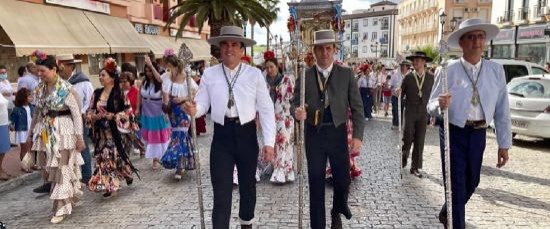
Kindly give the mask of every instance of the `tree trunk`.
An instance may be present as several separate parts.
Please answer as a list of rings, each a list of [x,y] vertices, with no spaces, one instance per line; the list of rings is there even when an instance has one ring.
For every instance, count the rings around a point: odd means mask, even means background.
[[[251,20],[250,22],[251,26],[251,39],[254,40],[254,29],[255,21]],[[254,59],[254,48],[252,45],[251,50],[251,55],[253,61]]]
[[[266,45],[267,43],[267,50],[270,50],[270,29],[269,24],[267,27],[266,25],[267,34],[266,38],[267,40]]]

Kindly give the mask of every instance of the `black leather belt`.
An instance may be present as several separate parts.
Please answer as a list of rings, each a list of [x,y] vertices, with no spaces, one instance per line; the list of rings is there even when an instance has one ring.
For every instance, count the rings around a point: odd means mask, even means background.
[[[48,113],[47,111],[46,116],[50,116],[48,117],[53,118],[60,116],[64,116],[71,115],[71,111],[69,110],[48,110]]]
[[[465,124],[466,127],[473,127],[475,129],[487,128],[486,120],[467,120]]]
[[[149,98],[143,97],[144,100],[159,101],[163,99],[161,98]]]
[[[228,122],[239,124],[240,122],[239,117],[225,117],[224,119],[224,123],[230,123]]]

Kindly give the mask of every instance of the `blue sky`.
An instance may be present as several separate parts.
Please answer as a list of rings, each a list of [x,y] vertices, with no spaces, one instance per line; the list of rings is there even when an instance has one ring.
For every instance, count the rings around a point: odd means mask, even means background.
[[[270,27],[272,35],[278,34],[279,36],[283,35],[283,40],[288,42],[289,38],[288,30],[286,26],[286,22],[289,15],[287,2],[291,0],[281,0],[279,6],[279,16],[276,21]],[[371,3],[381,1],[379,0],[343,0],[342,7],[349,13],[357,9],[368,9]],[[255,27],[254,38],[258,44],[266,44],[266,37],[267,33],[265,28],[262,28],[257,25]],[[250,37],[250,24],[247,28],[247,36]]]

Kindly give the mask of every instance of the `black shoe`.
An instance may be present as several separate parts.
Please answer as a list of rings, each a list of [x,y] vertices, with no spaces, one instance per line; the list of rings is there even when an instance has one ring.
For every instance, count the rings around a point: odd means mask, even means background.
[[[342,214],[346,217],[347,220],[350,220],[352,218],[352,214],[350,209],[348,208],[350,207],[346,207],[346,208]]]
[[[132,185],[133,181],[133,178],[128,178],[127,177],[126,182],[128,186]]]
[[[107,199],[111,197],[112,196],[112,192],[105,192],[103,195],[103,197]]]
[[[408,153],[404,151],[402,151],[402,168],[405,168],[407,164],[408,158]]]
[[[445,229],[448,227],[447,214],[447,208],[445,203],[442,207],[438,216],[440,224],[441,223],[442,223]]]
[[[248,225],[241,225],[241,229],[252,229],[252,227],[253,229],[252,224]]]
[[[51,189],[51,184],[49,181],[48,183],[44,183],[44,184],[34,189],[33,188],[33,192],[38,193],[49,193]]]
[[[335,213],[337,214],[331,214],[331,229],[341,229],[343,228],[341,218],[339,213]]]
[[[421,172],[417,169],[412,169],[411,167],[410,172],[410,173],[419,178],[422,178],[423,176]]]

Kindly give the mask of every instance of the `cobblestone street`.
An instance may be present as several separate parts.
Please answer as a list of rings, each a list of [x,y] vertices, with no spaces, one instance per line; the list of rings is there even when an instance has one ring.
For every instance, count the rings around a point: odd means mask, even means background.
[[[73,209],[73,214],[60,225],[50,224],[52,202],[47,195],[37,195],[31,190],[42,183],[39,179],[0,195],[0,220],[6,224],[8,229],[19,228],[199,228],[199,218],[195,172],[188,172],[179,183],[173,180],[173,171],[151,169],[151,161],[137,158],[133,160],[140,171],[141,180],[137,180],[129,187],[125,185],[118,195],[110,199],[103,199],[101,194],[85,191],[84,199]],[[364,174],[352,182],[350,201],[353,217],[350,221],[343,219],[345,228],[442,228],[436,216],[444,200],[437,128],[428,128],[424,157],[424,179],[419,179],[408,174],[408,166],[401,181],[399,173],[398,131],[390,130],[390,119],[378,118],[367,123],[363,148],[358,162]],[[493,134],[489,134],[485,153],[480,186],[467,206],[467,224],[472,228],[550,228],[550,142],[524,138],[518,136],[510,153],[510,162],[502,169],[496,169],[496,142]],[[298,182],[286,185],[274,185],[265,180],[257,185],[256,228],[297,228],[298,196]],[[206,136],[199,137],[207,227],[211,224],[210,219],[212,208],[212,192],[208,162],[209,146],[212,135],[210,131]],[[234,188],[232,228],[238,228],[238,191]],[[308,227],[308,205],[304,209],[304,222]],[[331,203],[332,189],[327,187],[327,203]],[[304,196],[307,204],[308,196],[306,185]]]

